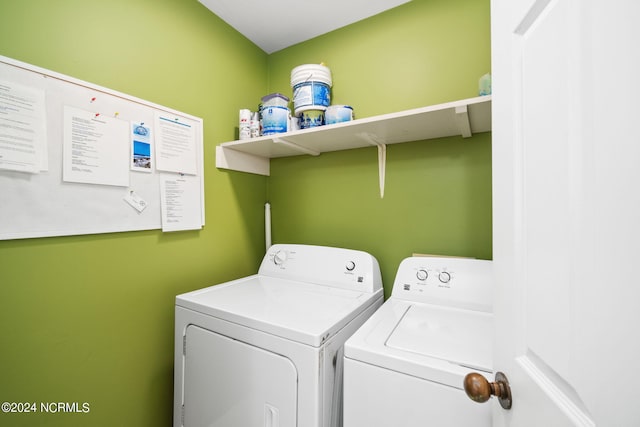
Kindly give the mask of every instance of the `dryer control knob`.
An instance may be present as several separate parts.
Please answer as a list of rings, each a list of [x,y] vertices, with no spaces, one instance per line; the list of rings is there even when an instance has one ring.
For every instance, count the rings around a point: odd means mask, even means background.
[[[356,267],[355,262],[351,261],[348,261],[345,266],[345,268],[349,271],[353,271],[355,268]]]
[[[416,275],[417,279],[421,281],[425,281],[428,277],[428,273],[426,270],[422,269],[421,269],[417,271]]]
[[[273,260],[276,265],[282,265],[287,259],[287,253],[281,249],[274,254],[274,256]]]

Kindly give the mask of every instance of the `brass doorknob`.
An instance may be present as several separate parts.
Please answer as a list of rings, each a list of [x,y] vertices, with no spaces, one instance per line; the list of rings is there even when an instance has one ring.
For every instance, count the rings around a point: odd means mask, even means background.
[[[475,402],[482,403],[490,399],[492,395],[497,397],[502,408],[509,410],[512,405],[512,398],[509,383],[506,376],[501,372],[497,372],[495,378],[495,382],[489,382],[483,375],[474,372],[466,375],[463,382],[465,391],[468,397]]]

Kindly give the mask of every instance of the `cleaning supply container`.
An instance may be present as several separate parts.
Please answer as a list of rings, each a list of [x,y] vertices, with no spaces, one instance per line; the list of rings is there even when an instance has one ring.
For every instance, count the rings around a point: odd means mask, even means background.
[[[325,124],[325,113],[324,109],[319,109],[322,107],[312,106],[307,106],[298,109],[300,120],[299,118],[299,123],[300,129],[306,129],[321,126]]]
[[[289,98],[283,94],[277,93],[272,93],[261,98],[263,108],[264,107],[270,107],[274,106],[283,107],[288,107],[289,102]]]
[[[330,69],[322,64],[306,64],[295,67],[291,72],[291,86],[293,90],[293,102],[295,115],[298,116],[304,111],[313,109],[323,111],[330,105],[332,80]]]
[[[275,106],[265,107],[263,106],[261,111],[262,113],[262,134],[267,135],[288,132],[290,111],[288,107]]]
[[[239,109],[239,139],[247,139],[251,137],[250,128],[251,111],[248,109]]]
[[[353,107],[346,105],[332,105],[326,108],[325,115],[325,123],[326,125],[349,121],[353,120]]]

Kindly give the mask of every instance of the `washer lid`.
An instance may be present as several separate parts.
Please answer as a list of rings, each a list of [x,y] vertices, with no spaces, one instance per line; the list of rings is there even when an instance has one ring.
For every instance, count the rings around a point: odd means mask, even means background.
[[[491,371],[492,359],[492,343],[491,336],[493,330],[492,315],[487,313],[467,310],[447,308],[420,304],[416,304],[409,307],[386,342],[386,346],[401,350],[445,360],[460,365],[487,371]]]
[[[365,323],[362,327],[345,342],[344,357],[416,377],[462,389],[464,376],[468,373],[479,370],[491,373],[492,361],[491,345],[493,331],[492,314],[480,312],[448,308],[412,302],[397,298],[391,297]],[[468,345],[470,339],[476,346]]]
[[[382,297],[382,290],[373,293],[348,290],[338,288],[258,275],[248,277],[176,296],[176,305],[298,342],[318,347],[341,329],[369,306]]]

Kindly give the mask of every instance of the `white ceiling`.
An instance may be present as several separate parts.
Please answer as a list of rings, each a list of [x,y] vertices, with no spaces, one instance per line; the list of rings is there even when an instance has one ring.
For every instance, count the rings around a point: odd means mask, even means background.
[[[295,44],[305,41],[403,4],[411,0],[324,0],[316,2],[309,0],[199,0],[203,5],[246,37],[267,53],[272,53]]]

